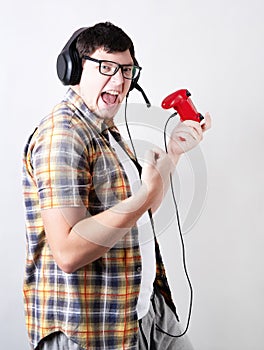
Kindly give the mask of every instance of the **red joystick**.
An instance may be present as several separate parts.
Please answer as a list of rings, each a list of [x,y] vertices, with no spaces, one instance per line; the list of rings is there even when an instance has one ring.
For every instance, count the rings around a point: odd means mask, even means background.
[[[190,97],[191,93],[186,89],[181,89],[171,94],[164,99],[161,106],[165,109],[174,108],[180,116],[180,120],[183,121],[188,120],[192,120],[197,122],[201,122],[204,118],[200,113],[198,113]]]

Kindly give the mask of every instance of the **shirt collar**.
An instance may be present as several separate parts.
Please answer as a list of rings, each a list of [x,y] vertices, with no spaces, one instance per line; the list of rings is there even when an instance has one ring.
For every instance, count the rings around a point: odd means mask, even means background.
[[[105,130],[113,126],[114,124],[113,120],[111,119],[103,120],[105,119],[100,118],[97,116],[92,112],[90,110],[87,106],[83,100],[81,96],[80,96],[71,88],[69,88],[63,100],[64,101],[73,105],[81,112],[83,116],[99,130],[99,133],[101,133]]]

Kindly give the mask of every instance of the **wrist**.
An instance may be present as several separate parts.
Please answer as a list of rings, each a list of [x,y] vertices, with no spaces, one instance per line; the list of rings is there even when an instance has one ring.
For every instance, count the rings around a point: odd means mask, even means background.
[[[172,163],[172,172],[174,171],[177,164],[181,156],[181,153],[180,153],[174,149],[171,143],[171,141],[168,146],[168,155]]]

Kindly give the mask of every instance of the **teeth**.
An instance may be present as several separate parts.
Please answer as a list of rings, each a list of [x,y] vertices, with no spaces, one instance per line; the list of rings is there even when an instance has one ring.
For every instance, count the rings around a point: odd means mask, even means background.
[[[109,94],[113,95],[117,95],[120,93],[114,90],[108,90],[110,91],[105,91]]]

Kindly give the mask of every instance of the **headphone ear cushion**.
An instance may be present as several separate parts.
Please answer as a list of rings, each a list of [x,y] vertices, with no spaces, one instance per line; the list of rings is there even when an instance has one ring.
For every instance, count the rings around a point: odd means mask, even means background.
[[[65,50],[60,53],[57,59],[57,73],[59,78],[64,85],[75,85],[79,83],[81,77],[82,69],[82,63],[77,51],[75,51]]]
[[[77,51],[76,50],[71,52],[72,54],[72,69],[70,81],[69,85],[75,85],[79,83],[81,78],[82,70],[82,61]]]
[[[69,75],[68,71],[69,71],[67,62],[69,61],[66,56],[67,56],[65,52],[61,52],[58,57],[57,60],[57,73],[59,78],[64,85],[68,85],[67,84],[69,80]]]
[[[59,55],[57,59],[57,73],[59,78],[64,85],[77,85],[80,81],[82,70],[82,61],[76,49],[76,42],[79,35],[88,28],[81,28],[75,32],[69,40]]]

